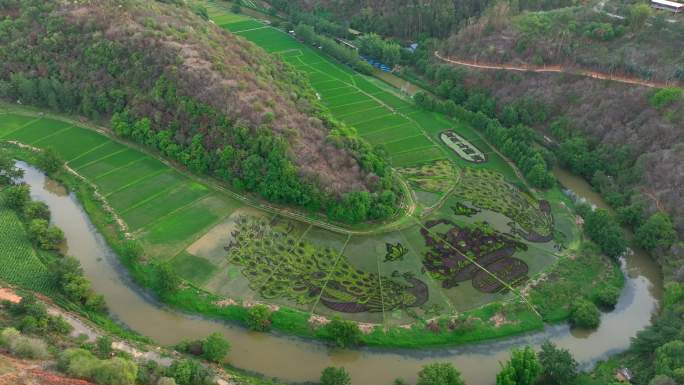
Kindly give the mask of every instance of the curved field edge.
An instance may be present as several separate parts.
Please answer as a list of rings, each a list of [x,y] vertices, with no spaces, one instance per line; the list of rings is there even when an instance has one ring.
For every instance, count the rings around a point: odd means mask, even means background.
[[[522,303],[496,302],[460,314],[457,318],[443,318],[425,322],[416,323],[409,327],[395,327],[385,330],[378,326],[362,336],[362,343],[371,346],[405,348],[456,345],[506,337],[543,328],[543,322]],[[98,230],[103,234],[108,243],[117,253],[138,284],[148,289],[152,289],[156,271],[150,263],[137,263],[131,244],[110,213],[103,207],[106,203],[98,199],[92,186],[72,174],[62,171],[55,177],[74,192]],[[247,308],[239,305],[218,306],[216,303],[224,298],[209,293],[185,281],[181,290],[173,294],[157,293],[164,302],[180,310],[201,314],[208,317],[236,322],[245,325],[247,316]],[[309,322],[310,313],[283,307],[273,313],[272,319],[274,330],[307,338],[329,339],[326,328],[313,329]],[[567,309],[560,309],[568,301],[558,301],[559,311],[543,316],[548,321],[562,321],[569,316]],[[33,164],[33,152],[12,146],[12,150],[17,158]],[[503,316],[504,322],[495,327],[483,321]],[[583,275],[577,275],[566,280],[572,282],[582,282]],[[565,288],[566,293],[576,295],[576,290]],[[570,258],[564,258],[558,262],[562,262],[573,264]],[[439,325],[437,331],[428,325]],[[613,271],[620,271],[613,264]],[[555,304],[550,307],[556,310]]]

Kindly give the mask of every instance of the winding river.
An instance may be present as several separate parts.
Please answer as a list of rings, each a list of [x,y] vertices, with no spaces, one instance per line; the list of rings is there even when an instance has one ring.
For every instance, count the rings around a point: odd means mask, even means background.
[[[46,202],[50,207],[55,224],[62,228],[67,239],[68,253],[79,259],[95,290],[104,295],[112,316],[132,329],[163,344],[172,344],[184,339],[202,338],[218,330],[233,344],[228,359],[232,366],[290,382],[300,382],[317,380],[322,369],[332,365],[345,367],[350,373],[355,385],[390,385],[397,377],[413,382],[422,366],[435,361],[453,362],[469,385],[492,385],[501,362],[505,361],[511,348],[520,344],[540,345],[547,338],[570,351],[586,368],[598,360],[625,349],[631,337],[650,323],[662,294],[662,280],[658,266],[647,256],[637,251],[625,259],[622,267],[627,277],[625,289],[614,312],[603,314],[601,326],[596,330],[589,332],[572,331],[565,324],[548,326],[542,331],[503,340],[460,347],[432,349],[421,351],[383,350],[373,349],[345,350],[331,349],[320,343],[290,337],[249,332],[239,326],[208,320],[167,309],[134,285],[129,276],[103,238],[96,230],[74,196],[27,164],[18,163],[25,172],[25,182],[30,184],[33,198]],[[557,175],[564,185],[598,206],[606,206],[597,194],[593,193],[585,182],[559,170]]]

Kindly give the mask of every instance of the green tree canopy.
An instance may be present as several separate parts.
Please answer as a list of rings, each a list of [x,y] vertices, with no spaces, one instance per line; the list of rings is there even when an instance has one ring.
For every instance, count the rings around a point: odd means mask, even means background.
[[[664,213],[658,212],[649,217],[649,218],[644,224],[637,228],[635,235],[635,239],[638,245],[649,251],[659,248],[668,249],[677,239],[677,234],[669,217]]]
[[[542,368],[533,349],[528,346],[521,349],[515,349],[512,351],[511,358],[501,371],[497,376],[496,381],[496,385],[532,385],[536,383]]]
[[[578,364],[568,350],[559,348],[549,341],[545,341],[542,345],[538,357],[542,369],[539,380],[540,384],[547,385],[568,385],[573,383],[578,374]]]
[[[344,368],[332,367],[326,367],[322,372],[320,379],[320,385],[351,385],[351,378],[348,373]]]
[[[433,363],[423,367],[423,369],[419,372],[417,385],[465,385],[465,382],[461,379],[460,372],[450,363]]]
[[[5,151],[0,151],[0,187],[5,186],[12,184],[14,179],[22,178],[23,174],[23,170],[17,168],[14,159]]]
[[[218,363],[222,361],[226,356],[230,350],[230,343],[219,333],[212,333],[204,340],[202,345],[203,355],[204,358],[210,361]]]

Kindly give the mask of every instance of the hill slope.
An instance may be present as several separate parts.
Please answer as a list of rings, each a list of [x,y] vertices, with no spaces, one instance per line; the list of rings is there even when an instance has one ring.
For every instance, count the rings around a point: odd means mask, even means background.
[[[532,123],[535,127],[558,140],[559,144],[578,133],[589,138],[589,147],[604,159],[585,160],[577,163],[599,163],[606,167],[575,167],[573,171],[583,175],[617,207],[633,204],[643,204],[649,212],[664,209],[670,213],[680,232],[684,236],[684,217],[682,187],[684,180],[684,132],[681,128],[684,123],[684,99],[677,89],[658,90],[646,87],[599,80],[572,74],[551,74],[498,70],[472,70],[463,68],[462,84],[472,91],[483,90],[499,102],[498,113],[500,118],[506,120],[506,112],[540,111],[544,118]],[[571,70],[575,68],[676,84],[680,75],[684,77],[684,53],[676,48],[684,37],[684,19],[674,22],[662,22],[663,14],[648,16],[639,23],[634,17],[621,19],[589,6],[515,15],[504,3],[491,9],[478,21],[456,33],[441,45],[440,52],[445,56],[484,63],[536,66],[561,65]]]
[[[355,191],[380,192],[392,186],[389,168],[369,150],[369,146],[346,134],[346,130],[322,113],[308,84],[299,73],[246,41],[223,31],[193,13],[189,8],[152,1],[114,1],[95,0],[87,2],[5,1],[0,6],[0,17],[5,19],[0,29],[0,98],[84,115],[95,120],[108,119],[113,114],[112,127],[118,134],[157,149],[165,155],[178,160],[194,171],[210,174],[260,194],[271,201],[300,205],[315,211],[321,207],[344,206],[335,219],[345,220],[344,211],[351,205],[340,199],[343,194]],[[364,216],[378,218],[388,213],[384,207]],[[377,193],[365,199],[374,207],[379,206]],[[385,193],[385,207],[397,202],[387,202]]]

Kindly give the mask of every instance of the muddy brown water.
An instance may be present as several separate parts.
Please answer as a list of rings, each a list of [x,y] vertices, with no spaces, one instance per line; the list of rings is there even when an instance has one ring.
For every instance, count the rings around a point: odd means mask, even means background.
[[[33,197],[49,204],[55,224],[62,228],[67,239],[69,253],[79,259],[95,290],[104,295],[112,316],[132,329],[163,344],[172,344],[184,339],[202,338],[213,332],[221,332],[233,345],[227,360],[235,367],[292,382],[315,381],[324,367],[333,365],[345,367],[351,374],[354,385],[389,385],[398,377],[413,383],[422,365],[434,362],[451,362],[458,368],[469,385],[492,385],[501,363],[507,359],[510,348],[523,344],[539,345],[547,338],[569,351],[587,368],[596,361],[625,349],[631,337],[650,323],[662,294],[662,279],[657,265],[642,253],[636,253],[625,259],[624,268],[628,278],[616,309],[610,313],[603,314],[601,326],[595,331],[573,331],[566,325],[551,325],[538,332],[497,341],[452,348],[435,348],[418,351],[369,349],[349,350],[331,349],[320,343],[280,335],[252,333],[238,326],[180,313],[166,308],[136,286],[119,263],[117,257],[94,227],[73,194],[67,194],[37,170],[23,163],[18,163],[25,172],[25,182],[31,186]],[[573,180],[557,174],[567,187],[599,204],[603,204],[581,179]]]

